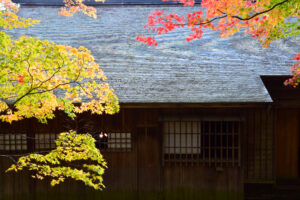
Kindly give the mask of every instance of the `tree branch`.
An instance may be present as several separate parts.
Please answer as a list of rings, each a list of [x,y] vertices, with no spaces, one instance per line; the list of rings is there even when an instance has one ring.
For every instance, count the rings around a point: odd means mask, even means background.
[[[249,20],[257,16],[261,15],[270,11],[276,8],[276,7],[281,5],[291,0],[285,0],[283,1],[278,3],[272,6],[271,8],[261,12],[256,13],[253,15],[247,18],[243,18],[238,16],[233,16],[231,17],[236,18],[240,20],[245,21]]]
[[[40,88],[43,84],[49,81],[61,70],[64,65],[64,60],[62,59],[62,64],[61,64],[55,72],[47,79],[43,81],[41,81],[41,83],[35,88]],[[61,56],[60,54],[58,55],[62,58]]]
[[[18,165],[17,161],[12,157],[14,156],[8,155],[0,155],[0,157],[4,157],[8,158],[14,163]]]
[[[278,3],[274,5],[270,8],[266,10],[256,13],[253,15],[249,17],[245,18],[243,18],[239,16],[230,16],[233,18],[240,19],[238,20],[246,21],[254,18],[258,16],[268,12],[276,8],[276,7],[281,5],[291,0],[285,0],[283,1]],[[228,17],[228,15],[226,13],[219,10],[218,11],[225,15],[217,17],[205,22],[197,24],[200,25],[204,25],[209,24],[216,20]]]

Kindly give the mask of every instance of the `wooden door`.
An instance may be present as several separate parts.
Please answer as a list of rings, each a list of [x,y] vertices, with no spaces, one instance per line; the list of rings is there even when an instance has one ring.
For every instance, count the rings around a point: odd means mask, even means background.
[[[137,129],[136,133],[137,139],[137,184],[139,196],[138,200],[139,199],[160,199],[161,175],[161,161],[160,154],[161,156],[160,146],[161,148],[160,141],[160,133],[156,127],[147,128],[149,127],[141,127]]]
[[[280,108],[277,113],[277,117],[275,125],[275,151],[276,175],[277,179],[295,179],[299,178],[299,149],[300,145],[299,140],[300,128],[299,124],[300,120],[299,116],[300,114],[299,109],[290,108],[286,109]]]

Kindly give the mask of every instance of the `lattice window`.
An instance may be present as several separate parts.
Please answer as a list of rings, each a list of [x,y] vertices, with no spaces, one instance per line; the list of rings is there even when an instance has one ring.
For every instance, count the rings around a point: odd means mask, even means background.
[[[96,141],[96,147],[103,151],[119,151],[117,152],[131,151],[132,144],[131,143],[131,133],[126,132],[110,133],[106,133],[100,132],[102,133],[92,133],[92,134]]]
[[[214,164],[216,166],[233,166],[240,165],[240,121],[222,121],[214,120],[210,121],[206,120],[194,120],[182,119],[180,120],[165,121],[163,124],[164,136],[164,153],[163,157],[165,162],[186,163],[201,163],[210,165]]]
[[[52,133],[39,133],[35,135],[35,149],[38,150],[54,149],[56,146],[55,141],[58,137],[58,134]]]
[[[165,149],[165,153],[167,154],[199,154],[201,151],[201,124],[196,122],[182,121],[174,121],[172,122],[166,122],[164,127],[165,135],[164,133]]]
[[[117,151],[131,151],[131,133],[108,133],[108,150]]]
[[[25,151],[28,149],[27,144],[27,139],[26,134],[22,134],[18,133],[20,134],[0,134],[0,151]]]

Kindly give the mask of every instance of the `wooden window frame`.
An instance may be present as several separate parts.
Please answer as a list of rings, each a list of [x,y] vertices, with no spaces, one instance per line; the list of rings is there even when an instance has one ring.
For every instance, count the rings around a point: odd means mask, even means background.
[[[55,140],[58,139],[59,134],[58,133],[44,132],[38,132],[40,133],[35,133],[34,142],[34,147],[35,151],[42,151],[51,150],[57,147],[56,146]],[[49,138],[48,138],[44,136],[49,136]],[[41,137],[42,136],[44,137]]]
[[[7,153],[20,152],[26,152],[29,150],[27,137],[27,133],[25,132],[19,132],[17,133],[0,133],[0,151],[3,152]]]
[[[96,140],[96,144],[98,143],[98,147],[101,152],[131,152],[132,150],[132,133],[129,131],[110,131],[104,133],[107,134],[107,141],[104,142],[99,139],[98,140],[95,138],[95,134],[101,134],[99,133],[95,133],[91,134],[93,135]]]
[[[184,164],[194,164],[218,167],[236,167],[241,165],[241,120],[238,118],[208,118],[176,117],[173,117],[162,120],[162,134],[163,132],[162,153],[163,163]],[[173,148],[177,138],[183,140],[177,144],[177,150],[169,150]],[[173,147],[170,143],[170,137],[175,135],[180,135],[173,138]],[[187,143],[182,146],[182,141]],[[194,130],[190,133],[186,130],[188,130]],[[198,142],[193,141],[196,137]],[[195,133],[198,137],[193,136]],[[194,149],[198,150],[195,153]],[[174,124],[180,124],[179,126]],[[194,127],[196,123],[196,129]],[[175,126],[172,129],[171,126]],[[176,128],[181,130],[176,130]]]

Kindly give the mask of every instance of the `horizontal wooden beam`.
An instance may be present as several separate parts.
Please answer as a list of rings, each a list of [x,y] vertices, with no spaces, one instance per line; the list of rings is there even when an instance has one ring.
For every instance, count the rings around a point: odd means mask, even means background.
[[[264,107],[267,105],[272,105],[272,103],[268,102],[262,103],[120,103],[121,108],[239,108]]]

